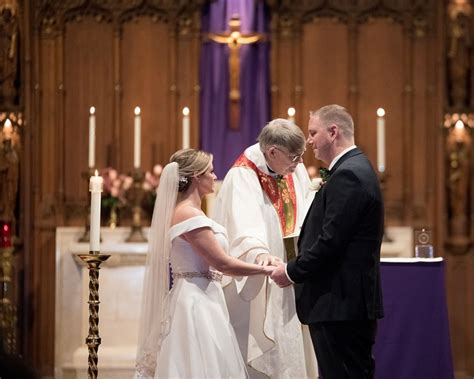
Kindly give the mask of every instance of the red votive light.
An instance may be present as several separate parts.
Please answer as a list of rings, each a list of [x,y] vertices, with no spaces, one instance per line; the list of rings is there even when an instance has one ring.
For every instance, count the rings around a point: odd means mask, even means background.
[[[0,248],[8,248],[12,247],[12,235],[11,226],[10,222],[0,221]]]

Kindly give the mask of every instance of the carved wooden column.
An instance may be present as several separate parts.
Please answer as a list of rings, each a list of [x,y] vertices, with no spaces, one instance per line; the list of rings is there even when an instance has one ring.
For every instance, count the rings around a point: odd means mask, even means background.
[[[447,285],[454,363],[457,377],[470,377],[474,372],[474,327],[471,321],[474,316],[472,305],[474,286],[472,281],[474,226],[474,156],[472,139],[474,130],[474,68],[474,47],[473,35],[474,17],[472,0],[450,0],[445,8],[446,42],[445,58],[446,80],[444,134],[445,174],[446,185],[445,198],[445,212],[448,216],[445,221],[447,261]]]
[[[467,252],[472,242],[471,227],[473,211],[472,212],[471,196],[473,176],[472,169],[472,144],[471,129],[474,125],[474,109],[470,108],[473,101],[471,75],[473,68],[474,59],[473,32],[473,10],[470,1],[451,1],[447,6],[447,54],[446,58],[447,68],[448,108],[445,116],[446,138],[446,149],[448,181],[447,191],[448,223],[448,238],[447,245],[452,253],[458,254]]]
[[[474,114],[461,114],[456,113],[445,115],[446,141],[447,191],[448,223],[447,227],[448,231],[447,247],[452,254],[465,254],[471,246],[472,242],[470,219],[472,197],[470,192],[474,178],[472,159],[472,133],[471,128],[474,128]]]

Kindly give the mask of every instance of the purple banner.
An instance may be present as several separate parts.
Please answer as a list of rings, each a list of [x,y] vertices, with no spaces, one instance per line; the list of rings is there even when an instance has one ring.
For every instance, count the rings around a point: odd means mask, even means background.
[[[254,143],[260,131],[270,119],[270,113],[269,41],[240,46],[240,106],[239,129],[230,129],[229,104],[229,49],[227,45],[209,41],[203,43],[201,52],[200,73],[201,98],[200,105],[200,131],[201,135],[200,148],[210,152],[214,155],[214,168],[218,178],[222,179],[235,160],[246,147]],[[264,33],[268,35],[268,10],[264,2],[249,0],[218,0],[202,8],[202,32],[224,33],[229,31],[228,22],[233,15],[239,14],[241,22],[241,33]]]

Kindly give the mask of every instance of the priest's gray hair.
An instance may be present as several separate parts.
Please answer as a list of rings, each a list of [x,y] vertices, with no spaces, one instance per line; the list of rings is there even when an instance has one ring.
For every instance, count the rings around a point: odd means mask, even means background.
[[[287,149],[290,154],[300,154],[304,152],[306,143],[306,138],[300,128],[291,121],[285,119],[279,118],[271,121],[263,128],[258,138],[261,151],[264,152],[272,146],[279,146]]]
[[[175,152],[170,158],[170,162],[174,162],[178,163],[178,172],[180,180],[179,187],[179,192],[183,192],[187,190],[191,184],[193,177],[201,175],[205,173],[211,165],[213,156],[211,154],[204,151],[193,149],[185,149]]]
[[[328,128],[332,125],[337,125],[340,129],[345,138],[352,139],[354,136],[354,123],[352,117],[346,108],[342,106],[335,104],[330,104],[332,105],[327,105],[315,111],[310,111],[310,117],[318,118],[321,121],[322,125]]]

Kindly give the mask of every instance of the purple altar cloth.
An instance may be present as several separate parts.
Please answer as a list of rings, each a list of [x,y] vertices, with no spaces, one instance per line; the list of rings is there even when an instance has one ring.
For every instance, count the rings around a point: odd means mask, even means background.
[[[396,263],[387,263],[381,262],[381,274],[384,300],[385,318],[379,321],[378,330],[374,351],[376,366],[375,377],[382,379],[446,379],[454,377],[450,341],[448,317],[445,293],[444,274],[444,262]]]

